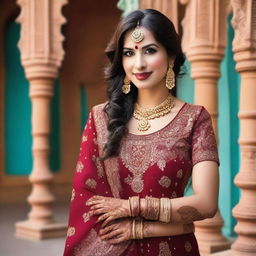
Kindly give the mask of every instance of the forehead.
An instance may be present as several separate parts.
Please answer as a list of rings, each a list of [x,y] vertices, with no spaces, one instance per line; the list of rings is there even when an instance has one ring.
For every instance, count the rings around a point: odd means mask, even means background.
[[[151,31],[143,27],[140,27],[144,35],[144,36],[143,40],[138,43],[135,43],[131,38],[131,34],[134,30],[134,29],[127,31],[124,37],[124,47],[134,47],[135,45],[140,46],[142,46],[146,44],[152,43],[159,44],[156,40],[154,36]]]

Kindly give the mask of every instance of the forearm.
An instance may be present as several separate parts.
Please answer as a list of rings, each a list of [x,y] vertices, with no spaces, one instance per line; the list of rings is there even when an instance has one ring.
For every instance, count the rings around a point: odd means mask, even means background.
[[[190,223],[207,218],[213,217],[216,211],[217,207],[217,203],[214,198],[208,201],[204,200],[204,198],[197,195],[193,195],[191,196],[183,197],[172,199],[170,199],[170,204],[169,208],[170,214],[170,222],[177,223],[184,223],[182,224]],[[144,210],[147,206],[146,199],[141,198],[140,203],[142,212],[146,212]]]
[[[144,220],[144,226],[143,233],[145,238],[149,237],[153,237],[172,236],[186,234],[194,232],[194,224],[192,223],[187,224],[173,223],[165,223],[157,221],[157,222],[152,221],[148,221]]]

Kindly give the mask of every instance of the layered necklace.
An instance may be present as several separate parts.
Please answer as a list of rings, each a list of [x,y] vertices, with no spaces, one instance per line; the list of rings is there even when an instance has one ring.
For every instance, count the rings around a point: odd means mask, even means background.
[[[170,93],[165,100],[165,101],[160,104],[160,105],[150,108],[144,108],[140,106],[136,103],[135,105],[134,112],[133,114],[134,118],[138,120],[138,127],[137,127],[139,131],[146,131],[151,127],[149,121],[166,115],[166,114],[170,113],[172,109],[174,106],[174,98]]]

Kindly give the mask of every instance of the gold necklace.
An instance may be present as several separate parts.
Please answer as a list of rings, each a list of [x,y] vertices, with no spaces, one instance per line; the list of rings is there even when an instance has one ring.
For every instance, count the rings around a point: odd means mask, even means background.
[[[150,120],[164,116],[169,113],[171,112],[171,110],[174,106],[174,98],[170,93],[164,102],[163,102],[159,105],[154,107],[148,108],[143,108],[136,103],[135,106],[134,112],[133,114],[134,118],[138,120],[138,127],[137,127],[139,131],[146,131],[151,127],[149,123],[149,119]]]

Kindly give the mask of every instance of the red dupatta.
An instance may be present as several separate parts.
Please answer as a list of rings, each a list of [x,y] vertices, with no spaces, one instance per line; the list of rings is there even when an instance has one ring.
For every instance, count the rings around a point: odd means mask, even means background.
[[[107,256],[118,256],[127,254],[128,248],[131,242],[124,242],[117,245],[112,245],[105,241],[101,241],[98,235],[98,233],[101,223],[96,223],[97,219],[97,216],[91,216],[89,213],[90,208],[86,204],[87,200],[96,195],[116,197],[120,197],[121,188],[117,158],[111,158],[104,161],[104,162],[99,159],[103,152],[103,147],[107,140],[108,131],[107,130],[107,117],[103,110],[105,103],[94,107],[90,113],[85,127],[83,132],[78,160],[74,177],[71,201],[70,206],[69,224],[64,252],[64,256],[98,256],[102,255]]]

